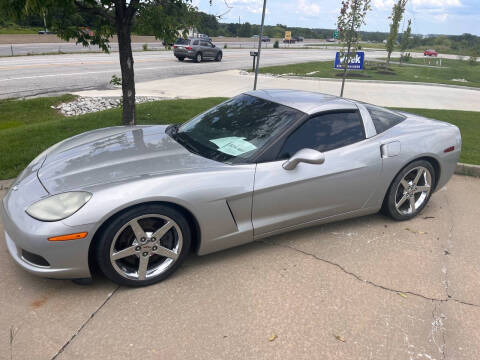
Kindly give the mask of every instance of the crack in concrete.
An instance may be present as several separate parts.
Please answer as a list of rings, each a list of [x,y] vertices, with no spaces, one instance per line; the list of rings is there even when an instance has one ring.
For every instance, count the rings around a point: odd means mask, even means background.
[[[80,327],[71,337],[57,352],[51,359],[51,360],[55,360],[69,345],[80,333],[93,318],[107,303],[119,289],[120,288],[119,284],[113,291],[109,293],[107,297],[94,312],[91,313],[91,314],[86,320]]]
[[[446,348],[445,331],[446,330],[443,321],[445,317],[440,311],[440,315],[437,315],[438,311],[437,310],[437,306],[440,306],[434,301],[434,308],[432,311],[432,328],[430,334],[431,339],[437,348],[443,359],[445,360],[447,356]],[[441,344],[437,343],[437,335],[438,333],[441,340]]]
[[[452,299],[454,295],[450,293],[449,289],[450,281],[449,283],[448,262],[448,257],[445,256],[452,253],[453,245],[452,239],[453,237],[455,224],[452,210],[449,203],[448,194],[444,192],[444,196],[446,205],[446,209],[450,216],[449,215],[450,224],[448,228],[448,232],[446,248],[445,255],[442,261],[442,271],[444,275],[444,279],[443,284],[445,289],[445,293],[448,299]],[[439,352],[440,351],[444,360],[447,358],[446,328],[443,323],[442,313],[440,311],[440,317],[435,318],[435,313],[433,312],[434,320],[432,323],[433,328],[437,323],[436,331],[440,333],[442,338],[442,344],[439,348]],[[436,313],[437,308],[437,304],[435,304],[434,311]],[[433,338],[433,329],[432,327],[432,336]],[[433,339],[436,345],[434,337]]]
[[[455,225],[454,220],[453,213],[450,207],[448,196],[448,194],[445,194],[446,208],[450,215],[450,220],[451,224],[449,228],[448,236],[447,241],[447,250],[450,254],[452,253],[453,245],[452,240],[454,228]],[[447,267],[444,260],[445,276],[445,288],[446,294],[448,298],[452,298],[453,294],[452,296],[449,291],[448,268]]]
[[[332,261],[320,257],[312,253],[302,250],[290,245],[284,245],[269,241],[263,240],[259,240],[264,243],[272,246],[276,246],[286,248],[298,252],[302,254],[313,258],[317,260],[336,267],[346,274],[351,276],[357,280],[361,282],[380,289],[394,293],[399,294],[407,294],[421,298],[427,300],[441,303],[451,301],[466,305],[480,308],[480,305],[478,304],[471,303],[450,297],[444,298],[437,298],[429,297],[425,295],[411,291],[390,288],[386,286],[378,284],[370,280],[362,278],[362,277],[348,270],[343,266]]]

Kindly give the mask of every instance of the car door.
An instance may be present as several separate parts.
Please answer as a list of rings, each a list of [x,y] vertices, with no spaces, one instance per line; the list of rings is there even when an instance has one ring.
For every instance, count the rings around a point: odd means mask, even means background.
[[[201,50],[204,57],[212,57],[211,47],[207,41],[202,40],[200,41],[201,49],[203,50]]]
[[[252,219],[255,237],[262,236],[290,227],[362,209],[375,191],[381,169],[381,157],[378,141],[373,138],[366,139],[362,118],[358,111],[317,114],[309,118],[286,139],[278,155],[277,160],[258,164],[256,169],[252,210]],[[293,170],[285,170],[282,166],[287,159],[303,148],[309,148],[322,151],[325,157],[324,164],[299,163]]]
[[[208,43],[208,45],[210,49],[210,53],[212,58],[215,58],[217,54],[218,50],[215,46],[210,40]]]

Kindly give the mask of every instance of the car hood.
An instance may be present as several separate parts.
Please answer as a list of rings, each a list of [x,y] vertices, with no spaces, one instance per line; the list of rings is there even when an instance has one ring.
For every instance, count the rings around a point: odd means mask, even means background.
[[[184,172],[190,169],[224,166],[224,164],[213,161],[191,153],[165,133],[166,126],[136,126],[132,127],[117,127],[101,129],[81,134],[57,144],[47,151],[42,165],[38,171],[38,177],[48,192],[56,193],[83,188],[94,185],[125,180],[127,178],[163,173]]]

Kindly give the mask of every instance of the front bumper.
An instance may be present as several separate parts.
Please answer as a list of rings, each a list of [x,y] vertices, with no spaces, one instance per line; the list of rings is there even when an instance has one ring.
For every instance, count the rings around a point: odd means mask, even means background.
[[[20,186],[17,191],[10,190],[3,200],[0,209],[4,231],[5,240],[10,254],[17,264],[30,273],[44,277],[64,279],[86,278],[91,277],[88,260],[89,248],[95,228],[94,224],[89,224],[76,227],[69,226],[61,221],[53,222],[43,222],[34,219],[25,213],[25,207],[22,203],[26,195],[21,193],[32,190],[30,186]],[[47,239],[55,235],[69,234],[88,231],[86,238],[76,240],[52,242]]]

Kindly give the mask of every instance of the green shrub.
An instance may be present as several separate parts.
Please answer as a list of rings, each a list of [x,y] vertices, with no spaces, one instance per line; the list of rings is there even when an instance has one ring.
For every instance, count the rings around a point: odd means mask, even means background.
[[[122,79],[116,75],[114,75],[116,74],[112,75],[112,77],[110,81],[110,84],[116,86],[121,86],[122,84]]]
[[[273,45],[273,48],[279,48],[279,42],[280,41],[276,40]]]
[[[402,54],[400,58],[400,62],[409,62],[411,59],[411,54],[409,53],[404,53],[406,54]]]

